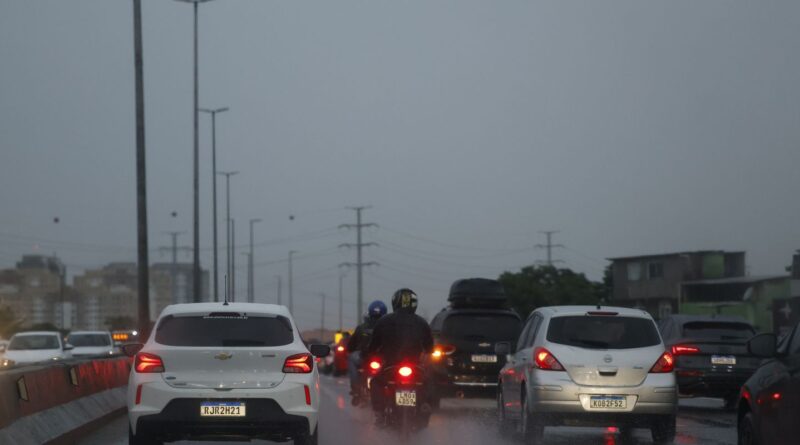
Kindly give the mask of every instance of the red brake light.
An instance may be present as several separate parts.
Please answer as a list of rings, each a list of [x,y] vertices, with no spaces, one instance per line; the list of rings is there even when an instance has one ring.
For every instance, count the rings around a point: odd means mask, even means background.
[[[560,363],[553,355],[552,353],[545,348],[541,347],[537,347],[534,351],[534,362],[537,368],[544,370],[563,371],[564,367]]]
[[[283,370],[284,373],[310,373],[313,369],[313,359],[311,355],[312,354],[304,353],[288,356],[284,363]]]
[[[659,358],[653,366],[650,371],[650,373],[668,373],[674,371],[674,359],[673,355],[669,352],[664,352]]]
[[[369,368],[373,371],[378,371],[381,367],[381,363],[378,361],[374,360],[369,363]]]
[[[404,378],[410,377],[413,373],[413,369],[407,366],[403,366],[399,368],[398,373],[401,377],[406,377]]]
[[[606,311],[591,311],[587,312],[587,315],[594,316],[614,316],[618,315],[618,312]]]
[[[688,344],[684,344],[680,345],[675,345],[671,348],[673,356],[686,355],[696,354],[700,352],[700,350],[697,346]]]
[[[344,346],[340,345],[337,348],[337,352],[344,352],[345,350]]]
[[[134,368],[137,373],[160,373],[165,372],[163,361],[159,356],[153,354],[140,352],[136,355]]]

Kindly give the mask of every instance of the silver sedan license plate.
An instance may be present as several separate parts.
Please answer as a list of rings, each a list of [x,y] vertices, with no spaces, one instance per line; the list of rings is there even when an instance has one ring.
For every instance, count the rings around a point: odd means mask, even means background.
[[[242,402],[202,402],[200,408],[200,413],[201,417],[246,417],[246,405]]]
[[[723,356],[713,355],[711,358],[711,363],[714,365],[736,365],[736,356]]]
[[[590,396],[590,408],[595,409],[626,409],[626,405],[627,399],[623,396]]]
[[[496,363],[497,361],[497,356],[495,355],[481,354],[475,354],[471,356],[471,361],[477,363]]]
[[[395,400],[397,406],[407,406],[412,407],[416,406],[416,392],[413,390],[397,390],[395,394]]]

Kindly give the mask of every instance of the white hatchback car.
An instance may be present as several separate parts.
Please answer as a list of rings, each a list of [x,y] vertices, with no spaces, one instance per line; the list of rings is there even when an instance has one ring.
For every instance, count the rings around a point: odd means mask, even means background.
[[[12,336],[0,362],[0,366],[5,367],[21,364],[63,360],[72,358],[71,352],[72,346],[62,341],[61,334],[55,331],[31,331],[18,333]]]
[[[318,436],[319,379],[313,356],[327,356],[330,347],[323,345],[305,346],[287,308],[283,306],[246,303],[196,303],[172,305],[163,310],[146,344],[123,346],[124,353],[135,356],[129,380],[127,403],[130,429],[129,444],[141,445],[188,439],[211,440],[237,440],[262,439],[279,441],[292,440],[297,444],[316,444]]]
[[[614,307],[562,306],[539,308],[530,315],[514,349],[508,343],[495,345],[497,354],[508,354],[509,360],[501,371],[497,397],[500,432],[512,431],[516,425],[529,442],[541,441],[545,426],[576,425],[601,426],[618,426],[623,435],[628,436],[634,427],[650,428],[655,443],[673,442],[676,433],[677,389],[673,368],[675,359],[666,350],[652,316],[642,310]]]

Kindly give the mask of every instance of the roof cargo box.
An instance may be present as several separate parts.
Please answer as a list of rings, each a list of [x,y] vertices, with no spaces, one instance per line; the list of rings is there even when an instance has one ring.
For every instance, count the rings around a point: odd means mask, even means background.
[[[470,278],[455,281],[451,287],[448,299],[452,307],[502,307],[506,305],[508,298],[502,285],[497,280],[481,278]]]

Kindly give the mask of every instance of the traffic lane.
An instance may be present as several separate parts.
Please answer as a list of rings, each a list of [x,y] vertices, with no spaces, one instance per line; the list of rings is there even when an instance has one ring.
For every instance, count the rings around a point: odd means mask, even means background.
[[[432,416],[429,428],[415,434],[410,441],[416,444],[481,444],[485,443],[508,444],[519,444],[516,440],[503,438],[497,432],[494,401],[483,399],[444,399],[440,409]],[[402,444],[397,435],[391,431],[374,427],[372,414],[368,408],[352,408],[349,403],[349,387],[346,379],[323,376],[321,380],[322,410],[320,417],[320,443],[324,445],[347,445],[373,443],[388,445]],[[735,416],[723,410],[721,401],[710,399],[681,400],[676,444],[691,444],[704,443],[718,445],[731,445],[736,443]],[[554,445],[585,444],[609,445],[619,443],[619,435],[613,430],[597,428],[552,427],[545,430],[545,443]],[[79,443],[88,445],[127,444],[127,417],[123,416]],[[635,430],[632,444],[652,444],[648,429]],[[177,442],[182,445],[215,443],[222,444],[227,442],[184,442]],[[252,441],[258,444],[270,443],[263,441]]]

